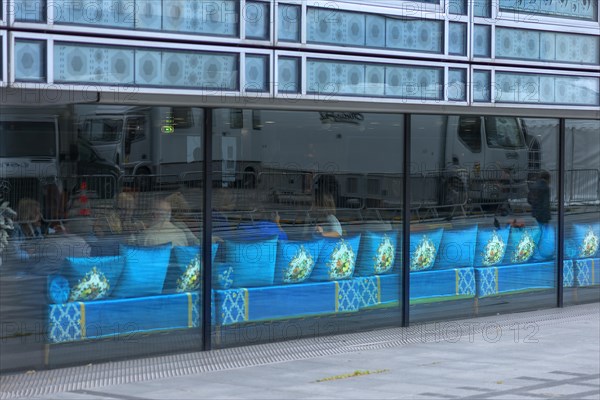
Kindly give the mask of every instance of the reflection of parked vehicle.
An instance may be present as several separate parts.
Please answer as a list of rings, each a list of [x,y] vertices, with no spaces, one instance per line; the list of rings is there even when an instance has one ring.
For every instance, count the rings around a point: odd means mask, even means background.
[[[88,186],[88,190],[96,192],[99,197],[104,198],[113,198],[118,189],[118,187],[121,177],[121,171],[119,167],[112,162],[101,157],[87,141],[80,139],[77,143],[78,154],[77,163],[77,174],[81,180],[85,177]]]

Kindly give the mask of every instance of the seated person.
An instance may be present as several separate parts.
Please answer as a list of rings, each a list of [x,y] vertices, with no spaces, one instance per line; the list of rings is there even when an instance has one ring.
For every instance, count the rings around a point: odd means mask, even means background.
[[[11,249],[17,261],[27,261],[36,253],[39,240],[44,238],[44,232],[42,226],[42,217],[40,203],[36,200],[28,198],[23,198],[18,203],[15,220],[14,228],[11,235]]]
[[[341,225],[339,221],[335,215],[336,209],[335,202],[331,194],[328,193],[323,196],[321,207],[325,216],[321,218],[321,222],[316,227],[316,231],[320,234],[325,237],[341,237],[343,233]]]
[[[190,245],[184,231],[180,229],[171,222],[171,205],[167,200],[159,198],[154,200],[152,210],[153,217],[149,228],[142,232],[138,238],[138,244],[145,246],[153,246],[170,242],[174,246],[186,246]]]
[[[199,243],[198,237],[193,233],[188,224],[190,222],[191,208],[181,192],[177,192],[167,196],[166,200],[171,204],[172,214],[171,222],[185,233],[187,241],[192,245],[198,245]],[[199,233],[200,228],[198,224],[195,228],[196,232]]]

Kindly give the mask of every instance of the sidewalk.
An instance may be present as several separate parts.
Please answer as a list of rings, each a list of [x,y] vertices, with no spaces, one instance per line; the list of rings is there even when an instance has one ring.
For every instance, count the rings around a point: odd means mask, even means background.
[[[600,303],[565,308],[473,319],[415,325],[409,329],[393,329],[323,338],[313,338],[281,343],[130,361],[0,377],[0,399],[19,398],[52,399],[114,399],[129,400],[152,399],[490,399],[600,399]]]

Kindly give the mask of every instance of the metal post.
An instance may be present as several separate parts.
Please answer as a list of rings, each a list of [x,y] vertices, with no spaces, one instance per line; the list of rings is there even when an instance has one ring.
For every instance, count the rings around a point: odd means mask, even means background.
[[[565,145],[566,139],[565,118],[560,119],[559,129],[558,148],[559,152],[558,157],[559,157],[558,164],[559,170],[557,182],[558,186],[558,241],[557,258],[558,262],[557,275],[557,307],[562,308],[563,304],[564,291],[563,284],[564,260],[564,205],[565,201],[564,196],[565,192],[564,188],[565,162]]]
[[[211,350],[211,338],[212,330],[211,317],[212,269],[211,255],[212,243],[212,115],[213,117],[212,109],[206,108],[204,111],[204,128],[203,171],[203,206],[202,249],[203,275],[201,299],[202,299],[202,350]]]
[[[403,167],[404,171],[403,190],[403,226],[402,235],[403,239],[402,244],[402,281],[400,297],[402,300],[402,327],[409,327],[410,316],[409,314],[410,298],[410,236],[411,206],[410,202],[411,198],[410,187],[410,166],[411,144],[410,138],[411,124],[411,115],[407,113],[404,116],[404,147],[403,151],[404,161]]]

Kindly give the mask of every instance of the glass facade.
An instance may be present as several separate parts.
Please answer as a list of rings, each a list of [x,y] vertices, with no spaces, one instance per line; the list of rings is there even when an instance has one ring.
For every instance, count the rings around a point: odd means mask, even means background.
[[[1,0],[0,17],[0,373],[319,336],[430,321],[600,301],[600,224],[600,70],[598,7],[591,1],[474,1],[452,0],[324,2],[291,0],[55,1]]]

